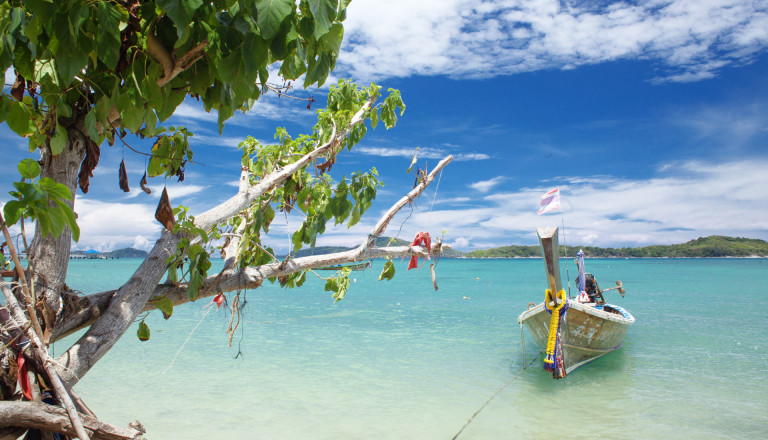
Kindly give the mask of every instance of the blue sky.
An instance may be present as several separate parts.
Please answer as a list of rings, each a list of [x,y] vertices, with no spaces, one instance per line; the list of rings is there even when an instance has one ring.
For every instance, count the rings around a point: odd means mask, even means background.
[[[345,153],[333,171],[335,177],[376,166],[385,185],[364,220],[353,229],[333,228],[319,241],[320,245],[356,245],[384,211],[413,185],[413,177],[404,173],[417,146],[421,164],[431,167],[449,153],[456,159],[410,211],[396,218],[387,233],[410,240],[418,230],[445,236],[445,241],[461,251],[513,244],[536,244],[535,227],[566,224],[566,243],[607,247],[678,243],[713,234],[768,239],[768,1],[654,1],[630,3],[533,0],[507,1],[397,1],[354,0],[349,8],[344,46],[333,78],[351,78],[363,85],[372,81],[401,90],[407,109],[395,129],[376,128],[354,151]],[[285,126],[293,135],[310,131],[315,116],[303,103],[265,95],[248,115],[235,115],[219,137],[214,114],[208,114],[194,101],[185,102],[166,125],[184,125],[195,133],[192,143],[199,164],[188,166],[184,183],[167,182],[172,204],[184,204],[198,214],[235,193],[240,157],[236,145],[248,135],[269,143],[276,127]],[[155,189],[150,197],[138,189],[146,159],[120,146],[105,146],[88,195],[79,194],[76,207],[82,232],[75,249],[149,248],[161,230],[153,215],[164,180],[149,181]],[[0,166],[3,195],[16,175],[15,162],[28,155],[26,143],[1,126],[0,140],[6,147],[6,159]],[[299,226],[299,214],[277,218],[268,242],[280,252],[288,247],[288,234]],[[553,187],[561,188],[563,209],[537,217],[539,196]],[[124,156],[133,192],[126,194],[118,189],[118,165]],[[321,106],[326,88],[295,92],[300,96],[314,95]],[[143,151],[149,151],[149,143],[129,136],[126,142]]]

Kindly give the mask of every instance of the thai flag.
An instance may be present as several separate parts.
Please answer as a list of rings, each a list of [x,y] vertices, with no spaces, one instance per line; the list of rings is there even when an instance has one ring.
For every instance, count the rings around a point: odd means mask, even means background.
[[[540,208],[538,212],[538,215],[558,209],[561,207],[560,202],[560,198],[559,187],[549,191],[541,197],[540,204]]]

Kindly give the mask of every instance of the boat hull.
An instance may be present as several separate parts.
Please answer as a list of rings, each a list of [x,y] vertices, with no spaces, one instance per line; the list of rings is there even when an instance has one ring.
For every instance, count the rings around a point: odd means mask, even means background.
[[[566,315],[561,327],[563,358],[566,374],[582,365],[616,350],[621,347],[629,325],[634,324],[634,317],[621,307],[608,304],[600,305],[579,303],[569,299]],[[518,323],[524,324],[535,341],[541,348],[546,348],[548,339],[551,315],[545,307],[543,302],[520,314]]]

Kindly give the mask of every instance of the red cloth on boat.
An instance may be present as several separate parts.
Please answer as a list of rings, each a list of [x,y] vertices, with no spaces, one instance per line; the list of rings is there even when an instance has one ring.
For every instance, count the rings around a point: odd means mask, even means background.
[[[431,256],[431,238],[427,232],[420,232],[416,234],[416,235],[411,245],[412,246],[422,245],[426,247],[430,256]],[[408,270],[418,267],[418,256],[412,256],[408,268]]]

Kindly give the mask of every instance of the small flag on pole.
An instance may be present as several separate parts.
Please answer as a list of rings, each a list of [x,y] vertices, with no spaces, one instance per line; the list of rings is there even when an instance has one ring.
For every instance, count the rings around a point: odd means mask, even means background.
[[[541,197],[540,204],[540,208],[538,212],[538,215],[552,211],[561,207],[560,202],[560,198],[559,187],[549,191]]]

